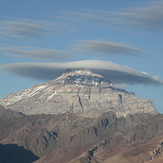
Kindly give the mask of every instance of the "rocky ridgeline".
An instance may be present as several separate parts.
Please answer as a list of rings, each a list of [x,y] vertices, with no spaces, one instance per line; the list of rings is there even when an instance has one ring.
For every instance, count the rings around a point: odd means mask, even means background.
[[[13,118],[23,117],[23,114],[15,111],[9,110],[11,109],[5,109],[1,104],[0,106],[0,120],[4,120],[8,119]]]
[[[37,163],[48,163],[52,162],[61,163],[83,163],[111,163],[141,163],[162,156],[163,128],[163,115],[160,114],[154,115],[146,113],[136,114],[118,118],[115,112],[109,111],[96,118],[92,118],[82,117],[72,113],[67,113],[56,115],[49,115],[45,114],[37,115],[25,115],[22,117],[0,120],[0,149],[1,153],[0,158],[0,163],[4,153],[6,153],[5,158],[2,162],[13,162],[20,162],[27,163],[32,162],[40,158]],[[33,157],[28,157],[29,151],[33,153]],[[10,158],[18,159],[14,161]],[[15,145],[15,150],[12,149]],[[21,159],[23,161],[16,161]],[[8,161],[9,158],[12,161]],[[33,159],[28,161],[27,159]],[[21,151],[19,150],[21,146]]]
[[[113,85],[110,81],[106,79],[102,76],[98,74],[96,74],[89,70],[82,70],[74,71],[68,70],[56,79],[46,82],[42,84],[35,85],[32,87],[21,91],[16,93],[13,93],[0,100],[0,104],[1,104],[7,108],[29,115],[32,114],[43,114],[41,113],[50,114],[56,114],[61,113],[68,112],[76,113],[83,116],[92,117],[96,117],[104,112],[109,111],[115,111],[118,116],[126,116],[127,114],[142,113],[146,113],[157,114],[157,113],[151,100],[149,99],[142,100],[136,97],[134,93],[130,93]]]

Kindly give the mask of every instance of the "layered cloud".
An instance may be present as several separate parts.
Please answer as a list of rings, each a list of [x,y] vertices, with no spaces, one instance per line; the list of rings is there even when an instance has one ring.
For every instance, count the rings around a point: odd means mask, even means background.
[[[63,31],[68,28],[68,25],[63,24],[50,21],[32,20],[22,19],[19,19],[15,20],[1,20],[0,23],[0,36],[6,37],[23,38],[28,38],[32,39],[45,37],[49,37],[52,35],[61,33],[65,32]]]
[[[82,41],[80,44],[74,45],[74,49],[75,51],[84,53],[91,54],[96,55],[94,54],[107,55],[127,55],[136,56],[143,53],[147,53],[147,51],[141,50],[140,49],[129,46],[124,45],[122,44],[110,42],[102,41],[84,40],[86,41]]]
[[[2,53],[4,55],[9,55],[13,57],[18,57],[25,58],[36,59],[45,61],[49,61],[54,62],[63,61],[74,57],[74,55],[68,53],[63,51],[60,51],[52,49],[44,49],[28,47],[15,48],[9,47],[3,47],[5,48],[0,48],[0,54]]]
[[[111,81],[115,84],[134,84],[155,85],[159,85],[163,86],[163,80],[162,80],[157,76],[151,76],[144,72],[141,72],[129,67],[121,65],[116,64],[112,62],[107,61],[95,60],[85,60],[81,61],[70,62],[60,63],[22,63],[8,64],[1,66],[1,70],[2,72],[14,74],[30,78],[41,80],[50,80],[55,78],[59,76],[67,69],[77,70],[82,69],[90,69],[94,72],[100,74]]]
[[[94,55],[94,57],[103,55],[107,56],[118,55],[137,56],[147,53],[147,51],[141,50],[137,48],[132,47],[117,43],[102,41],[84,40],[86,41],[80,41],[80,43],[75,45],[73,45],[73,49],[69,49],[69,54],[68,52],[51,49],[44,49],[26,46],[12,47],[0,47],[0,55],[5,55],[14,57],[27,58],[40,60],[45,61],[57,62],[60,61],[65,61],[73,58],[76,59],[79,57],[82,57],[82,53]],[[75,50],[75,55],[74,53]]]
[[[95,25],[100,25],[104,26],[105,25],[107,26],[112,24],[123,25],[127,27],[138,28],[142,28],[152,30],[162,31],[163,29],[163,18],[162,20],[163,14],[163,2],[161,1],[157,1],[153,2],[143,3],[141,7],[131,7],[121,11],[117,11],[99,10],[92,10],[92,9],[79,12],[65,11],[61,15],[57,17],[61,19],[67,19],[65,20],[80,22]]]

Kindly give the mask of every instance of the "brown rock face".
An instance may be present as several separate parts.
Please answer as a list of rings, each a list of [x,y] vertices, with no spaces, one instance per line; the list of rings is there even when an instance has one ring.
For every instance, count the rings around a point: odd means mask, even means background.
[[[23,117],[23,114],[18,112],[13,111],[9,109],[5,109],[1,104],[0,107],[0,120],[11,119],[9,118]]]
[[[10,148],[6,148],[6,153],[12,153],[11,151],[13,146],[20,147],[33,153],[32,156],[35,160],[39,158],[38,163],[79,163],[108,163],[131,162],[135,163],[148,161],[159,158],[163,155],[163,115],[160,114],[154,115],[147,113],[136,114],[118,118],[115,112],[107,112],[96,118],[89,118],[80,116],[73,113],[68,113],[54,115],[50,114],[50,115],[45,114],[37,115],[27,115],[17,118],[3,119],[5,120],[0,119],[0,146],[0,150],[9,145]],[[17,153],[18,158],[22,154]],[[28,152],[23,150],[25,155]],[[0,162],[2,155],[0,152]],[[8,160],[8,154],[5,159]],[[24,155],[24,159],[28,156]]]
[[[113,145],[113,141],[112,143],[110,142],[114,140],[107,141],[107,139],[105,139],[99,143],[95,145],[86,152],[85,152],[76,158],[68,162],[69,163],[117,163],[162,163],[163,157],[163,146],[162,142],[163,140],[163,136],[159,136],[147,141],[140,145],[136,144],[138,145],[125,144],[121,142],[116,142],[118,143]],[[35,162],[37,163],[43,163],[42,160],[46,160],[44,156],[43,158],[38,161]]]
[[[96,117],[102,113],[108,111],[115,111],[118,116],[125,116],[129,114],[140,113],[146,113],[157,114],[157,113],[151,100],[149,99],[144,100],[138,99],[135,95],[124,90],[116,87],[109,81],[98,74],[95,74],[89,70],[84,70],[72,71],[68,70],[61,76],[54,80],[46,82],[42,84],[35,85],[32,87],[21,91],[17,93],[13,93],[4,98],[0,100],[0,104],[15,111],[21,112],[25,114],[39,114],[43,113],[48,114],[54,114],[63,113],[69,111],[76,114],[89,117]]]

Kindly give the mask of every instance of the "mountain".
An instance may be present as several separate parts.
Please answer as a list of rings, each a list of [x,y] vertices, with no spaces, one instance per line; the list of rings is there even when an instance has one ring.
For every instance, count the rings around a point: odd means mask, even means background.
[[[146,163],[144,162],[151,163],[162,163],[163,161],[163,136],[159,136],[147,141],[146,140],[143,144],[137,145],[125,144],[121,142],[116,145],[108,145],[108,144],[104,142],[107,140],[102,141],[93,147],[76,158],[68,162],[69,163],[117,163]],[[38,163],[50,163],[52,160],[51,161],[47,160],[48,157],[46,156],[35,162]]]
[[[32,115],[24,115],[23,117],[0,120],[0,162],[12,162],[9,156],[15,151],[15,162],[19,163],[24,162],[28,162],[25,160],[30,160],[34,161],[37,163],[106,163],[131,163],[140,163],[155,160],[160,160],[163,155],[163,115],[161,114],[153,115],[148,113],[134,114],[130,114],[125,117],[117,117],[115,112],[109,111],[96,118],[83,117],[73,113],[68,112],[63,114],[54,115],[50,114]],[[4,148],[6,153],[6,158],[3,154]],[[16,154],[16,149],[20,150]],[[25,161],[22,161],[23,158]]]
[[[106,79],[102,76],[98,74],[93,73],[92,71],[83,69],[83,70],[74,71],[68,70],[56,79],[46,82],[42,84],[35,85],[32,87],[21,91],[16,93],[13,93],[0,100],[0,104],[2,104],[6,108],[29,115],[34,114],[53,114],[64,113],[68,111],[81,115],[85,117],[97,117],[101,114],[108,111],[115,111],[117,116],[125,116],[129,114],[140,113],[146,113],[157,114],[157,113],[151,100],[149,99],[142,100],[136,97],[134,93],[130,93],[113,85],[110,81]]]
[[[155,109],[151,99],[142,100],[136,97],[134,93],[130,93],[113,85],[110,81],[98,74],[96,74],[89,70],[82,70],[74,71],[68,70],[56,79],[40,84],[34,86],[16,93],[13,93],[0,100],[0,163],[6,162],[10,163],[15,162],[20,163],[22,162],[27,163],[31,162],[40,163],[113,163],[138,163],[147,162],[151,163],[162,162],[163,158],[163,115],[158,113]]]
[[[1,104],[0,106],[0,119],[5,120],[3,119],[8,119],[12,118],[21,117],[23,116],[23,114],[15,111],[9,110],[11,109],[5,109]]]

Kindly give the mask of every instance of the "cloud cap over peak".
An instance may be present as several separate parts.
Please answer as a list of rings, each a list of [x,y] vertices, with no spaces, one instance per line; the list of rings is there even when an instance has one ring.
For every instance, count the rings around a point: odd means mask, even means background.
[[[138,71],[134,69],[127,66],[120,65],[112,62],[99,60],[83,60],[81,61],[70,62],[60,63],[18,63],[2,65],[1,67],[1,71],[4,72],[18,75],[26,77],[45,81],[54,79],[55,78],[59,76],[67,69],[77,70],[82,69],[89,69],[93,71],[95,73],[97,73],[101,75],[109,80],[114,84],[141,84],[148,85],[163,86],[163,80],[156,76],[151,76],[146,73]]]

